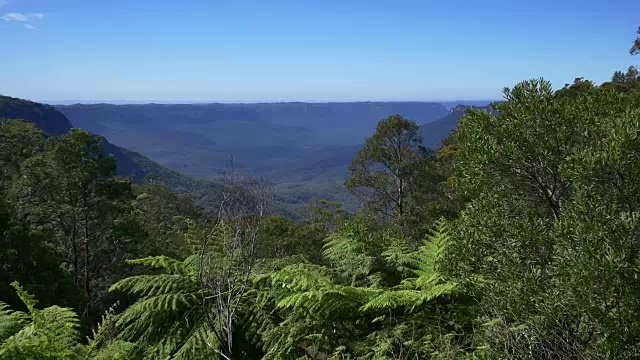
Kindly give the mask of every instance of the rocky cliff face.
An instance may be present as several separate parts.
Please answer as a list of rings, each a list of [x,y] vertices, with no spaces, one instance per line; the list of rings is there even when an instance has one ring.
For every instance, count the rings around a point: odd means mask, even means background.
[[[4,96],[0,96],[0,118],[13,119],[23,119],[27,121],[35,123],[38,127],[48,134],[57,136],[67,132],[72,126],[68,119],[60,112],[52,106],[36,103],[31,101]]]

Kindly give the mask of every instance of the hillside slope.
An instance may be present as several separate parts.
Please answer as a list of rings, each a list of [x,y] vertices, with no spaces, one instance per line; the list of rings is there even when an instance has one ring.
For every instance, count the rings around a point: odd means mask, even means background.
[[[167,168],[138,153],[113,145],[102,136],[96,135],[102,139],[102,146],[105,153],[113,156],[117,162],[117,172],[119,176],[131,177],[134,182],[141,183],[146,177],[153,181],[166,186],[176,192],[184,194],[191,194],[197,202],[205,206],[214,203],[220,191],[220,185],[215,182],[203,179],[193,178]],[[0,96],[0,118],[11,119],[21,119],[32,122],[49,135],[56,136],[63,134],[73,128],[71,122],[59,111],[51,106],[30,101],[6,96]]]
[[[371,134],[376,123],[390,112],[409,112],[403,116],[430,120],[445,108],[428,103],[326,103],[322,104],[288,103],[275,104],[129,105],[118,106],[106,104],[61,106],[57,107],[71,116],[71,121],[54,107],[9,97],[0,97],[0,118],[22,118],[35,123],[50,135],[59,135],[74,127],[84,128],[134,150],[128,150],[103,139],[104,151],[114,156],[118,162],[118,175],[132,177],[136,183],[146,179],[166,186],[175,192],[192,195],[199,204],[210,208],[215,205],[221,186],[214,178],[224,167],[227,157],[233,154],[239,164],[254,173],[268,177],[275,182],[277,213],[290,217],[299,217],[304,204],[314,198],[343,202],[346,208],[354,210],[360,205],[342,185],[348,174],[347,167],[359,149],[365,135],[350,144],[340,143],[340,131],[351,136],[369,127],[367,135]],[[466,112],[467,106],[457,106],[440,119],[421,126],[420,131],[426,146],[434,148],[456,128],[458,120]],[[182,170],[198,177],[181,174]],[[356,119],[349,123],[348,118]]]
[[[407,102],[359,102],[355,103],[273,103],[239,104],[173,104],[118,105],[102,104],[57,106],[74,125],[104,136],[117,145],[139,152],[164,165],[191,175],[204,176],[217,176],[225,166],[229,156],[233,155],[238,166],[262,173],[273,179],[306,176],[313,170],[318,177],[346,164],[341,161],[332,161],[343,157],[344,152],[351,154],[350,147],[363,143],[365,137],[372,134],[379,120],[398,112],[420,123],[433,121],[447,114],[443,106],[437,103]],[[310,159],[316,164],[315,169],[309,169]],[[308,169],[296,170],[301,164]]]
[[[313,197],[343,202],[348,209],[355,210],[360,205],[342,184],[348,175],[348,166],[366,138],[374,132],[378,121],[390,115],[398,113],[424,126],[426,145],[434,147],[454,129],[463,111],[448,112],[442,104],[423,102],[382,102],[308,103],[295,102],[289,103],[225,104],[140,104],[123,105],[101,104],[83,104],[56,106],[74,125],[102,135],[117,144],[140,153],[167,167],[193,176],[218,177],[227,164],[229,156],[233,155],[236,166],[272,180],[276,185],[278,201],[284,212],[295,213]]]
[[[317,103],[291,102],[289,103],[277,103],[245,104],[250,108],[261,114],[262,118],[277,124],[307,128],[323,140],[338,143],[350,144],[363,142],[364,137],[371,135],[374,131],[378,121],[395,114],[399,114],[419,124],[427,123],[438,119],[446,115],[447,111],[442,104],[434,102],[339,102]]]
[[[47,134],[54,136],[58,136],[69,131],[73,126],[65,116],[55,108],[51,106],[30,101],[6,96],[0,96],[0,118],[13,119],[22,119],[34,123]],[[134,162],[121,148],[109,143],[104,137],[99,136],[102,140],[102,145],[104,152],[113,156],[117,161],[117,170],[119,176],[132,177],[136,182],[140,182],[148,173]]]

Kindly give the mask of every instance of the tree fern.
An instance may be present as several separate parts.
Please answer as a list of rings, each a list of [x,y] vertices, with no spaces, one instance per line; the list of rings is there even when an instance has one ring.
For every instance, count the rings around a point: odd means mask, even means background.
[[[363,220],[357,219],[328,237],[325,242],[323,254],[325,260],[330,264],[335,276],[343,278],[346,284],[357,286],[363,286],[380,285],[384,282],[393,282],[398,270],[394,267],[389,267],[390,263],[385,257],[390,257],[392,246],[403,249],[399,244],[406,241],[387,231],[371,231]]]
[[[87,360],[107,360],[109,359],[122,360],[134,358],[138,352],[138,348],[135,344],[116,339],[116,326],[115,328],[116,319],[115,310],[116,304],[103,315],[102,319],[97,328],[92,331],[92,337],[87,339],[88,343],[84,350],[83,358]]]
[[[450,237],[448,227],[444,220],[440,220],[435,225],[432,234],[427,236],[425,243],[417,251],[406,256],[405,263],[416,266],[411,270],[416,276],[405,279],[396,287],[377,296],[363,306],[362,310],[384,309],[400,307],[406,307],[412,309],[438,297],[444,295],[452,294],[456,289],[456,283],[444,279],[438,270],[438,265],[443,255]]]
[[[159,269],[161,273],[129,277],[118,282],[111,287],[110,291],[118,291],[137,296],[138,300],[117,317],[116,326],[119,330],[118,338],[125,341],[134,342],[144,349],[144,357],[150,359],[162,358],[179,359],[200,359],[217,357],[215,351],[218,345],[207,324],[207,316],[202,305],[203,295],[198,278],[198,265],[195,256],[182,261],[162,256],[128,261],[131,263]]]
[[[79,319],[73,310],[56,306],[49,307],[41,310],[36,308],[37,301],[21,287],[15,281],[12,285],[27,308],[28,313],[13,312],[7,309],[6,305],[2,305],[2,313],[0,317],[0,327],[3,331],[5,337],[0,344],[0,358],[5,359],[68,359],[75,358],[78,354],[79,346]]]
[[[450,236],[445,221],[436,223],[433,233],[418,250],[411,251],[410,246],[385,234],[370,234],[364,228],[351,227],[330,237],[325,248],[325,256],[332,266],[327,267],[305,264],[287,266],[257,280],[258,289],[269,293],[261,295],[261,309],[270,309],[265,304],[271,301],[271,319],[280,322],[275,326],[260,325],[267,359],[324,358],[344,359],[351,358],[375,359],[392,358],[400,353],[424,356],[432,350],[429,346],[438,334],[446,333],[438,309],[448,296],[456,295],[456,284],[448,281],[439,273],[438,267]],[[367,249],[365,239],[381,239],[386,239],[377,246],[385,248],[380,251]],[[407,277],[389,285],[389,273],[403,274]],[[381,282],[365,281],[376,277],[387,280]],[[421,322],[414,322],[413,318],[421,318]]]
[[[100,325],[93,333],[93,337],[88,339],[88,345],[81,344],[78,330],[79,324],[78,316],[73,310],[56,306],[49,307],[41,310],[36,308],[37,302],[35,298],[22,289],[19,284],[14,282],[13,286],[27,309],[27,313],[11,310],[4,304],[0,304],[0,359],[49,359],[53,360],[72,359],[85,360],[130,359],[136,354],[136,346],[131,343],[115,340],[112,326],[114,318],[112,310],[108,311]]]
[[[11,310],[8,305],[0,302],[0,342],[4,342],[6,339],[15,334],[23,328],[29,321],[29,316],[23,312]]]

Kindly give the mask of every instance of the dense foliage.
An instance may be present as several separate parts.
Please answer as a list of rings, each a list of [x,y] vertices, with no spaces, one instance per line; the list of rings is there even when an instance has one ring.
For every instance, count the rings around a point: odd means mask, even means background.
[[[398,114],[384,119],[353,160],[346,186],[361,196],[366,206],[356,213],[346,213],[340,204],[314,199],[296,221],[268,214],[274,190],[268,181],[232,172],[220,182],[216,213],[206,212],[187,197],[177,195],[157,184],[132,185],[130,179],[116,177],[114,159],[102,153],[100,139],[78,128],[52,137],[22,119],[0,120],[0,359],[607,359],[640,359],[640,155],[640,90],[635,67],[600,85],[581,78],[556,91],[543,79],[524,81],[504,90],[504,100],[486,108],[467,108],[454,134],[435,152],[420,147],[420,127]],[[637,40],[631,53],[639,52]]]

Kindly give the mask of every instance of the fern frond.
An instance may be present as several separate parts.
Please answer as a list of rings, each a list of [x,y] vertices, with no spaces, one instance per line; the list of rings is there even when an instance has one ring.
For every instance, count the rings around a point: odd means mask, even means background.
[[[298,293],[295,293],[286,297],[277,303],[277,308],[285,309],[289,308],[294,310],[307,312],[328,317],[333,317],[358,310],[370,298],[379,294],[382,290],[371,289],[367,288],[349,287],[336,287]]]
[[[142,296],[152,296],[180,292],[193,292],[197,290],[196,284],[190,281],[181,275],[160,274],[158,275],[141,275],[128,277],[119,281],[110,287],[109,291],[119,291]]]
[[[412,310],[441,296],[453,293],[456,288],[456,284],[447,282],[448,283],[436,284],[427,291],[423,290],[394,290],[384,292],[361,307],[360,311],[383,310],[402,308],[407,308]]]
[[[138,300],[116,317],[115,326],[119,329],[118,340],[136,343],[144,354],[144,359],[209,359],[218,357],[215,351],[218,345],[215,338],[208,329],[207,316],[202,305],[202,291],[197,276],[199,263],[197,257],[193,256],[181,261],[165,257],[153,257],[132,261],[131,263],[162,269],[166,272],[162,274],[133,276],[122,280],[112,286],[110,291],[118,291],[139,296]]]
[[[341,274],[350,279],[352,282],[369,274],[374,262],[374,258],[367,253],[367,242],[365,241],[368,236],[362,229],[356,227],[353,229],[348,229],[337,232],[329,236],[326,241],[323,254],[325,258],[331,262]]]
[[[117,322],[117,326],[122,326],[134,320],[143,318],[147,315],[157,313],[168,313],[172,312],[177,313],[190,308],[198,304],[200,299],[198,293],[171,293],[167,294],[162,294],[154,296],[146,297],[127,308],[120,316]]]
[[[287,288],[288,290],[295,291],[305,291],[315,289],[321,287],[330,285],[332,282],[325,269],[321,266],[310,264],[299,264],[286,267],[269,275],[273,287]]]
[[[24,303],[28,310],[30,314],[34,314],[38,311],[35,307],[37,301],[34,297],[21,287],[17,281],[15,281],[10,284],[16,291],[20,299]]]
[[[34,318],[32,323],[26,326],[3,342],[0,346],[0,358],[5,359],[61,359],[72,358],[78,354],[80,347],[78,343],[79,335],[78,329],[79,325],[79,320],[76,314],[70,309],[53,306],[37,312],[37,320]]]
[[[187,338],[173,356],[173,360],[187,360],[208,359],[217,358],[218,356],[215,351],[219,346],[217,339],[209,329],[205,321],[201,321],[197,326],[195,326]]]
[[[11,310],[7,304],[0,302],[0,344],[6,339],[20,331],[23,327],[27,325],[30,318],[27,314],[19,311],[15,311]]]
[[[185,262],[178,260],[165,256],[156,256],[152,257],[148,257],[139,259],[131,260],[127,260],[127,264],[141,265],[153,268],[158,268],[166,270],[168,274],[182,275],[186,275],[190,274],[191,269]]]
[[[134,358],[137,352],[136,344],[128,342],[120,341],[113,341],[106,346],[95,352],[86,357],[87,360],[128,360]]]
[[[71,308],[64,308],[57,306],[53,306],[44,309],[39,312],[42,322],[41,327],[36,329],[37,330],[46,333],[48,337],[54,339],[53,341],[61,345],[71,345],[78,342],[79,336],[78,329],[80,325],[80,321],[78,316]]]
[[[391,243],[382,253],[383,258],[389,263],[396,268],[403,274],[418,266],[417,261],[407,241],[401,238],[394,238]]]
[[[416,253],[416,260],[418,268],[417,274],[421,276],[437,274],[438,263],[442,258],[446,250],[447,245],[450,240],[450,230],[446,220],[441,219],[437,221],[431,234],[427,235],[427,238],[424,244],[420,247]]]

